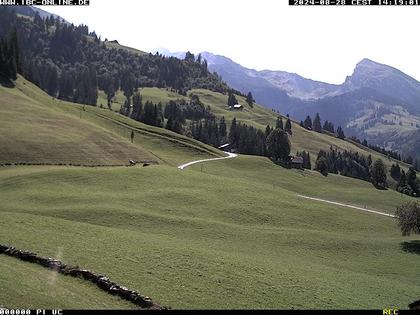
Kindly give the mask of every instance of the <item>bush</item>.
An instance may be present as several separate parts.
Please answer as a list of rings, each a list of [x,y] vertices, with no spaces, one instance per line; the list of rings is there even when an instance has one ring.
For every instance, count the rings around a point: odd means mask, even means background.
[[[397,208],[396,213],[396,217],[403,236],[408,236],[412,233],[416,234],[420,234],[420,204],[417,202],[411,202],[404,204]]]

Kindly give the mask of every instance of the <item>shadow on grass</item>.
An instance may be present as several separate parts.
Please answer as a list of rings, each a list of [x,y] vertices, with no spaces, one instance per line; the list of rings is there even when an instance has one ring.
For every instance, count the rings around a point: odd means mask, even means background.
[[[402,242],[400,245],[402,250],[408,253],[411,253],[415,254],[420,255],[420,241],[418,240],[413,240],[415,241],[406,242]]]

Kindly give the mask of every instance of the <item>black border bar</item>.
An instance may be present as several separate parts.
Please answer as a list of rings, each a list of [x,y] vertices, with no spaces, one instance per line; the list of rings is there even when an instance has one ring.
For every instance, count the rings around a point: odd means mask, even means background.
[[[420,0],[289,0],[289,5],[292,6],[352,6],[385,6],[383,7],[390,6],[416,6],[420,5]]]

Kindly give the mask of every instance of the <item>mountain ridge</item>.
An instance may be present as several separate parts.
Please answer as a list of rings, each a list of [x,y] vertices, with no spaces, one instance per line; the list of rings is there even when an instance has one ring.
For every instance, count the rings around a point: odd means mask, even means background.
[[[405,144],[411,136],[417,137],[420,129],[420,82],[394,67],[365,58],[357,63],[352,74],[347,76],[342,84],[331,84],[306,78],[297,74],[284,71],[263,70],[259,71],[247,68],[224,56],[217,55],[203,51],[202,56],[208,61],[209,69],[216,72],[231,86],[245,93],[251,91],[256,101],[268,107],[290,115],[297,120],[303,120],[308,115],[314,116],[318,112],[323,118],[342,126],[348,135],[357,137],[392,150],[397,150],[405,154],[420,156],[419,150]]]

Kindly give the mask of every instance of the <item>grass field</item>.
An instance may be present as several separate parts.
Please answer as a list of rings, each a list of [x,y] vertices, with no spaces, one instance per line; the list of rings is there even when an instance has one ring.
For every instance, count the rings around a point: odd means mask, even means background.
[[[98,164],[110,165],[115,164],[127,164],[130,159],[141,161],[153,161],[174,166],[189,161],[193,157],[201,158],[220,156],[221,152],[214,148],[192,139],[161,128],[152,127],[135,121],[105,109],[65,102],[54,99],[29,82],[20,77],[16,83],[18,88],[11,89],[0,87],[0,113],[2,120],[0,127],[0,163],[29,163]],[[130,142],[131,129],[135,131],[134,144]]]
[[[35,306],[39,305],[48,309],[90,308],[93,309],[126,309],[135,308],[132,304],[110,295],[98,289],[95,285],[87,283],[86,281],[65,276],[30,263],[20,261],[11,257],[0,255],[0,281],[2,289],[0,292],[0,301],[5,307],[12,308],[18,308],[24,306]]]
[[[392,213],[396,206],[410,199],[391,190],[379,191],[367,182],[334,175],[324,177],[313,171],[287,170],[273,164],[267,158],[247,156],[195,165],[183,171],[173,167],[192,160],[221,156],[221,152],[202,143],[160,128],[150,127],[108,110],[64,102],[53,99],[20,77],[16,89],[0,88],[0,113],[3,121],[0,127],[0,160],[5,161],[61,161],[65,159],[72,162],[89,159],[100,163],[123,162],[134,154],[153,159],[161,165],[146,167],[116,167],[88,168],[64,166],[13,166],[0,168],[0,243],[36,252],[42,256],[56,257],[69,264],[81,266],[106,275],[115,281],[149,296],[158,303],[176,308],[357,308],[404,308],[420,296],[419,254],[403,251],[402,243],[418,241],[419,237],[402,237],[394,219],[343,207],[298,198],[297,193],[381,210]],[[56,276],[60,288],[54,294],[43,281],[51,276],[50,271],[6,257],[0,257],[0,280],[11,288],[0,292],[0,303],[10,307],[121,308],[132,307],[76,279]],[[203,102],[212,106],[214,112],[229,119],[235,115],[242,121],[263,128],[269,120],[274,123],[275,116],[259,106],[235,114],[225,109],[223,95],[197,89]],[[314,154],[320,148],[334,144],[342,148],[354,148],[352,143],[307,131],[294,124],[292,142],[294,151],[302,147]],[[163,90],[148,89],[144,92],[155,99],[174,97]],[[134,144],[129,141],[131,130],[135,131]]]
[[[402,237],[393,219],[302,199],[296,196],[295,189],[280,183],[273,188],[272,182],[281,176],[285,179],[301,176],[298,171],[275,170],[251,157],[206,163],[203,172],[194,169],[183,171],[170,167],[87,169],[55,167],[19,167],[0,170],[0,190],[2,195],[0,239],[4,243],[35,251],[45,256],[55,256],[60,249],[62,260],[72,264],[77,264],[108,275],[113,279],[150,296],[162,304],[179,308],[381,308],[389,306],[403,308],[420,296],[419,255],[402,251],[400,243],[411,240]],[[335,177],[323,178],[312,175],[311,184],[337,190]],[[349,179],[348,186],[354,185],[358,195],[352,202],[359,201],[360,195],[373,193],[373,188],[363,187],[363,182]],[[392,208],[393,192],[383,192],[381,206]],[[364,200],[370,205],[374,204],[374,195]],[[221,172],[226,174],[216,176],[206,172]],[[255,178],[256,168],[263,174]],[[238,168],[245,167],[243,172],[234,171]]]

